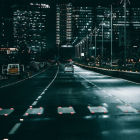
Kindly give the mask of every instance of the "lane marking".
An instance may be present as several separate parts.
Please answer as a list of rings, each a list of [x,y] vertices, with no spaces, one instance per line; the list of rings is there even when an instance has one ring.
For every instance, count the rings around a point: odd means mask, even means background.
[[[27,110],[23,115],[23,116],[27,116],[31,114],[39,114],[39,115],[43,114],[44,110],[44,108],[31,108],[27,109]]]
[[[113,96],[112,95],[108,93],[109,96]]]
[[[96,87],[101,90],[102,89],[88,80],[84,78],[84,77],[79,74],[77,74],[91,84],[95,86],[93,87]],[[108,93],[109,96],[114,98],[115,100],[116,97]],[[124,102],[118,99],[116,99],[118,102],[123,103],[124,103]],[[106,93],[105,89],[104,91],[103,89],[102,91]],[[111,77],[111,76],[110,75],[110,77]]]
[[[49,67],[42,71],[27,78],[25,78],[23,79],[10,84],[2,86],[0,88],[3,88],[8,86],[13,85],[17,83],[19,83],[26,80],[34,77],[38,75],[43,72],[44,72],[50,68],[52,66],[49,66]]]
[[[38,96],[38,99],[41,99],[42,97],[43,96]]]
[[[123,103],[121,100],[117,99],[116,99],[118,102]]]
[[[95,87],[97,87],[98,89],[102,89],[101,88],[91,82],[79,74],[76,75],[78,75],[91,84]]]
[[[60,114],[68,113],[72,114],[76,113],[74,109],[72,108],[74,107],[69,106],[71,107],[58,107],[57,111],[59,115]]]
[[[38,104],[37,103],[37,101],[35,101],[31,104],[34,105]]]
[[[18,129],[21,124],[22,123],[16,123],[15,125],[8,134],[14,134],[17,129]]]
[[[40,95],[46,94],[45,93],[45,91],[49,88],[56,78],[58,74],[59,70],[59,66],[56,74],[54,78],[50,83],[43,91]],[[38,100],[41,98],[42,98],[42,96],[38,96],[38,99],[37,97],[36,101],[33,102],[32,105],[36,105]]]

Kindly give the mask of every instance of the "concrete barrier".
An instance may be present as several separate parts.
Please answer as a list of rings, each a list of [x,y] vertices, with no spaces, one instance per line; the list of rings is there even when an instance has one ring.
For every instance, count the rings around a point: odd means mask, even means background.
[[[82,65],[77,63],[75,64],[85,69],[97,72],[103,74],[119,78],[121,78],[129,80],[140,83],[140,74],[138,71],[137,73],[135,72],[119,71],[117,70],[110,70],[99,68],[92,67],[84,65]]]

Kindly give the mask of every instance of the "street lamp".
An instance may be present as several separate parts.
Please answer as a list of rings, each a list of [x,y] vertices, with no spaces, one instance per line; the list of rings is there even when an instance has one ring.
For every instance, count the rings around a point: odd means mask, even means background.
[[[111,63],[110,61],[111,65],[110,65],[112,68],[112,36],[113,38],[112,33],[113,32],[112,25],[112,17],[113,19],[112,14],[113,16],[112,10],[112,6],[111,4],[111,9],[110,13],[111,17]],[[104,8],[107,9],[109,8]]]
[[[102,20],[102,53],[101,57],[103,58],[103,40],[104,36],[103,31],[103,26],[106,24],[103,22],[104,20],[103,18]]]
[[[96,56],[96,39],[97,33],[99,29],[98,29],[95,27],[93,31],[95,32],[95,58]]]
[[[112,66],[112,4],[111,6],[111,68]]]
[[[92,33],[90,33],[90,57],[91,59],[91,54],[92,42]]]
[[[86,41],[86,52],[87,52],[86,56],[88,59],[88,36],[87,34]]]
[[[96,30],[95,32],[95,59],[96,57]]]
[[[124,66],[126,66],[126,0],[124,0],[124,25],[125,23],[124,30]]]

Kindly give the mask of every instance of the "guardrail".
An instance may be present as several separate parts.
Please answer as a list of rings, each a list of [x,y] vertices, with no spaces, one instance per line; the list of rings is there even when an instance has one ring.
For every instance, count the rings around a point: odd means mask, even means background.
[[[74,63],[77,65],[88,70],[94,71],[102,74],[109,75],[114,77],[121,78],[129,80],[140,83],[140,72],[135,71],[137,72],[128,71],[120,70],[110,69],[100,68],[92,66],[82,65],[84,64]]]

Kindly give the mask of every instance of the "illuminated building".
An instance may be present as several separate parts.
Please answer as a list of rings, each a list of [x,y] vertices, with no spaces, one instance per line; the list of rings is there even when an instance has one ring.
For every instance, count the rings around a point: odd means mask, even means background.
[[[82,38],[93,29],[93,14],[92,7],[87,7],[85,6],[81,7],[74,5],[73,7],[72,3],[69,3],[65,4],[57,4],[56,7],[56,45],[61,44],[62,47],[73,47],[73,44]]]
[[[20,48],[21,45],[24,44],[29,48],[30,52],[36,53],[41,52],[43,52],[44,49],[46,49],[46,37],[44,34],[45,31],[46,33],[46,22],[48,22],[46,15],[48,14],[48,10],[50,7],[50,6],[44,3],[29,3],[29,5],[25,4],[21,5],[14,5],[13,8],[13,17],[14,41],[14,47]]]
[[[56,7],[56,44],[59,45],[59,44],[64,45],[71,46],[72,42],[72,4],[70,3],[66,4],[57,4]]]
[[[71,44],[73,46],[82,40],[88,33],[88,36],[90,32],[92,32],[95,27],[96,26],[99,30],[98,36],[97,39],[97,43],[102,42],[102,19],[104,24],[103,27],[104,42],[110,42],[111,34],[111,12],[110,7],[102,7],[100,6],[96,7],[90,6],[85,4],[85,5],[80,6],[80,3],[77,4],[73,3],[67,4],[57,4],[56,7],[56,44],[66,45],[64,46],[67,47],[67,44]],[[127,46],[130,46],[136,43],[136,41],[140,39],[139,28],[140,30],[140,8],[133,8],[127,5],[127,9],[126,14],[127,15],[126,20],[127,36],[126,40],[127,42]],[[120,7],[113,7],[112,22],[113,43],[115,43],[116,42],[118,46],[120,46],[124,45],[123,37],[124,33],[124,9],[121,4]],[[70,7],[71,12],[70,13],[67,11],[68,7],[69,4],[71,8]],[[68,38],[69,36],[71,40],[67,40]],[[68,27],[69,23],[70,25],[68,29]],[[67,20],[69,17],[69,21]],[[94,39],[93,37],[93,41],[94,43]]]

